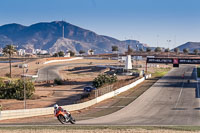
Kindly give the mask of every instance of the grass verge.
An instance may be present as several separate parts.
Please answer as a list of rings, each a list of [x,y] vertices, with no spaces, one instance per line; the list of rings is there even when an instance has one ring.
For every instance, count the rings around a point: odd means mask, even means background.
[[[65,130],[65,131],[70,130],[101,130],[99,131],[106,130],[111,130],[116,131],[116,130],[120,131],[127,130],[131,130],[133,129],[137,131],[137,130],[142,129],[150,131],[158,130],[162,130],[179,131],[186,131],[193,132],[200,131],[200,126],[117,126],[119,125],[113,126],[79,126],[75,126],[77,125],[72,126],[68,126],[64,125],[66,126],[18,126],[0,127],[0,131],[4,130],[5,131],[9,131],[22,130],[20,131],[27,130],[33,130],[35,131],[34,133],[37,131],[46,130],[52,130],[56,131]]]
[[[170,68],[161,68],[156,71],[157,72],[152,73],[152,76],[155,77],[160,78],[164,76],[166,74],[172,69]]]

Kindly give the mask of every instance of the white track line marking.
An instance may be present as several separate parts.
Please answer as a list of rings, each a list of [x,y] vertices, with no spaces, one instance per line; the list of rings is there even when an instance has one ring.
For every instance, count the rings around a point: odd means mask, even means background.
[[[184,83],[184,78],[183,81],[182,87],[177,100],[176,104],[174,108],[176,108],[180,99],[180,98],[182,94]]]
[[[197,69],[197,65],[196,68],[196,73],[195,71],[196,75],[197,85],[197,93],[199,93],[199,87],[198,82]],[[197,94],[197,99],[199,96],[199,94]]]

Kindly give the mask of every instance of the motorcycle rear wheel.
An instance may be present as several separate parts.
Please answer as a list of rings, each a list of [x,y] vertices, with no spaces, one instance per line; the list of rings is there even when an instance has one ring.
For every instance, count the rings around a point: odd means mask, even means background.
[[[60,115],[56,118],[63,124],[67,123],[66,122],[66,120],[65,117],[62,115]]]
[[[70,122],[71,124],[75,124],[76,120],[72,117],[70,117]]]

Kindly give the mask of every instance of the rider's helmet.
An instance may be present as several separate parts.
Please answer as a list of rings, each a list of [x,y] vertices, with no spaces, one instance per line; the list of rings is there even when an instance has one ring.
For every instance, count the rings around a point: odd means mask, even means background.
[[[54,105],[54,109],[58,109],[59,106],[56,104]]]

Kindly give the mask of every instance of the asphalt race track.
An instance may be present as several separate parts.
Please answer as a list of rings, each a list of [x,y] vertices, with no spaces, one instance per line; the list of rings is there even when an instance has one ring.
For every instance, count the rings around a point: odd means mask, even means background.
[[[199,92],[195,89],[199,86],[196,80],[196,69],[194,65],[182,65],[178,68],[173,69],[150,88],[137,99],[126,107],[112,114],[105,116],[88,120],[78,121],[77,124],[84,125],[195,125],[200,126],[200,98],[197,98],[197,92]],[[190,83],[187,82],[188,79],[190,79]],[[184,78],[182,77],[184,73]]]
[[[109,125],[114,126],[120,125],[121,126],[126,125],[130,126],[135,125],[149,125],[147,126],[156,125],[162,126],[173,125],[183,125],[200,126],[200,98],[197,98],[198,94],[197,93],[197,89],[200,85],[196,79],[196,69],[194,65],[182,65],[178,68],[173,68],[171,71],[158,81],[138,98],[127,106],[116,112],[108,115],[96,118],[86,120],[78,121],[77,120],[76,125],[85,126],[83,125],[91,126],[95,126],[99,125],[105,126]],[[18,126],[22,125],[27,126],[31,125],[32,126],[45,126],[43,125],[50,126],[52,125],[57,126],[63,126],[57,120],[56,118],[52,118],[47,122],[42,122],[40,121],[32,123],[25,123],[21,124],[16,123],[8,124],[0,124],[0,126]],[[188,84],[188,78],[191,81]],[[69,126],[72,124],[66,124]]]
[[[62,78],[59,73],[59,69],[63,67],[72,66],[84,65],[89,64],[89,62],[87,63],[67,63],[55,65],[43,67],[44,68],[39,69],[38,74],[37,82],[38,81],[44,81],[58,79],[62,79]],[[91,65],[109,65],[106,63],[94,63]],[[108,64],[111,65],[112,65],[112,63]]]

